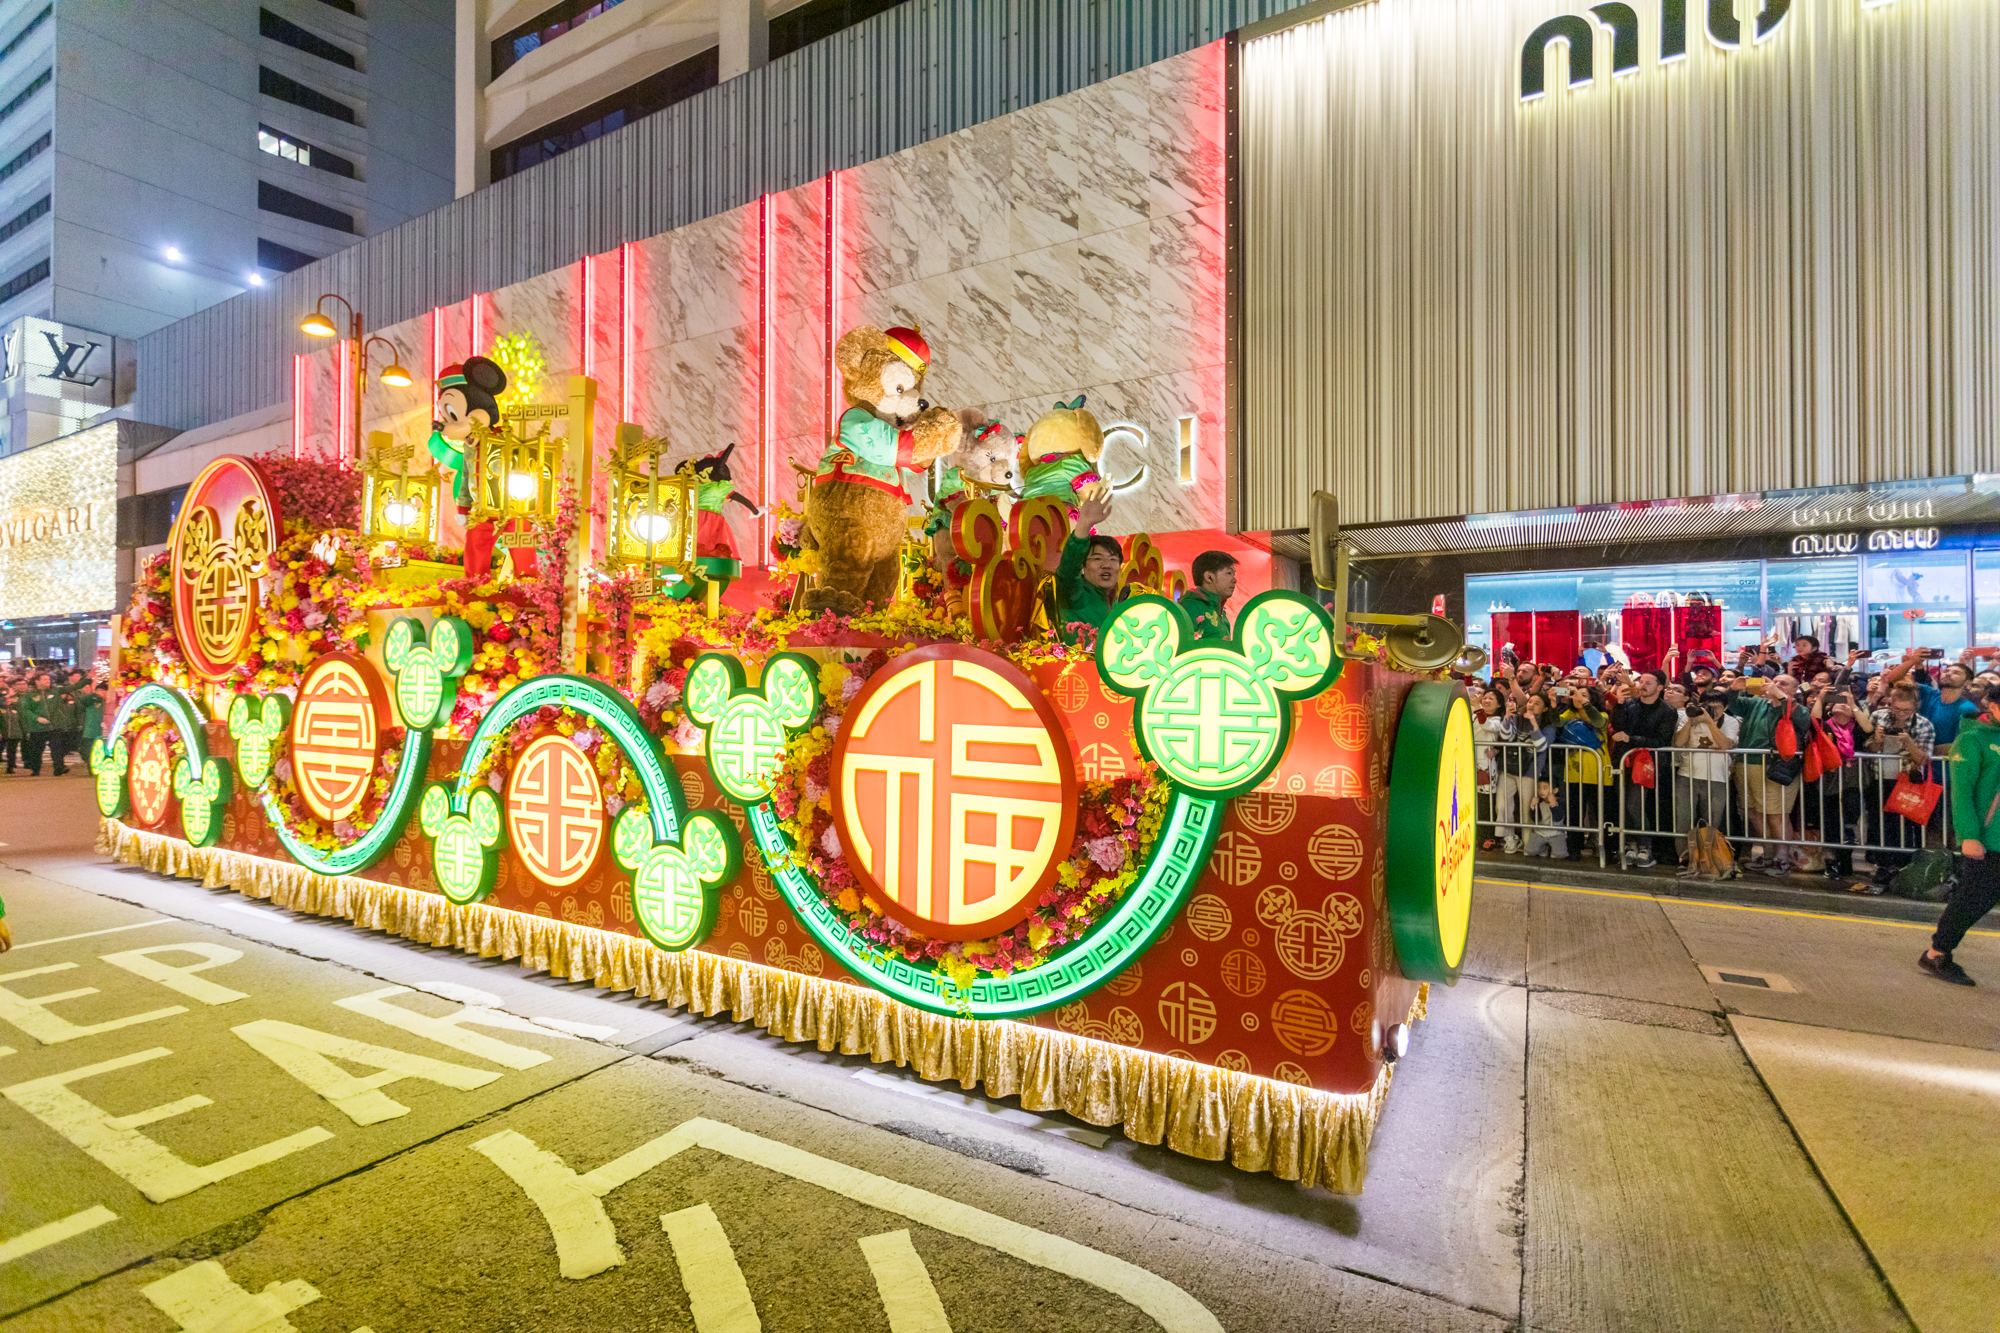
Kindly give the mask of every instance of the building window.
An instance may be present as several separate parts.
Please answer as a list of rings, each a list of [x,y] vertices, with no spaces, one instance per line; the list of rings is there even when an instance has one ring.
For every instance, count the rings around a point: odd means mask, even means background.
[[[352,107],[271,69],[259,66],[259,89],[261,93],[296,106],[352,124],[358,124],[356,112]]]
[[[359,234],[354,217],[350,214],[261,180],[258,184],[258,208],[334,230]]]
[[[564,0],[494,41],[491,47],[491,78],[497,78],[515,63],[544,44],[616,6],[622,0]]]
[[[323,149],[315,148],[292,136],[273,129],[269,126],[259,125],[258,142],[261,151],[291,161],[348,178],[357,178],[356,166],[351,160]]]
[[[186,484],[138,495],[123,497],[117,503],[116,545],[118,549],[127,550],[166,545],[188,489]]]
[[[491,151],[491,179],[495,182],[550,159],[717,85],[720,49],[713,47],[603,100]]]
[[[773,60],[793,52],[896,7],[903,0],[812,0],[770,21],[768,55]]]
[[[305,28],[289,21],[265,9],[259,9],[260,35],[290,47],[349,69],[358,69],[356,57],[352,53]]]
[[[20,153],[0,167],[0,181],[9,178],[31,162],[50,147],[52,140],[50,134],[46,132]]]
[[[0,286],[0,304],[10,300],[48,278],[51,271],[50,262],[45,259]]]
[[[52,80],[52,70],[45,70],[24,89],[0,107],[0,121],[4,121]]]
[[[45,195],[0,227],[0,242],[10,239],[40,218],[47,215],[51,209],[51,196]]]
[[[23,29],[0,50],[0,62],[11,56],[52,14],[52,6],[45,6]]]
[[[258,241],[258,267],[280,272],[292,272],[316,261],[318,257],[260,237]]]

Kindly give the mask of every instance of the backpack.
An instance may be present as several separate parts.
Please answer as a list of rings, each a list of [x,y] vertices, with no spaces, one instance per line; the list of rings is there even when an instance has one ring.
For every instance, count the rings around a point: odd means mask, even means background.
[[[1900,896],[1927,902],[1940,903],[1950,896],[1954,868],[1952,855],[1940,849],[1928,848],[1916,851],[1910,862],[1895,875],[1891,890]]]
[[[1712,880],[1724,880],[1738,877],[1733,851],[1728,841],[1712,827],[1704,823],[1696,826],[1690,832],[1688,842],[1688,865],[1682,877]]]

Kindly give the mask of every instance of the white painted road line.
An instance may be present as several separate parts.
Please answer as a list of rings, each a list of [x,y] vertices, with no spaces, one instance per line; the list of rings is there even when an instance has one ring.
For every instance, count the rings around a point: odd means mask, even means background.
[[[863,1068],[855,1071],[852,1077],[888,1091],[931,1100],[958,1109],[991,1117],[1068,1139],[1100,1150],[1110,1141],[1108,1134],[1078,1127],[1030,1112],[1004,1106],[977,1095],[935,1086],[912,1078],[901,1077],[871,1068]]]
[[[100,1205],[33,1229],[11,1239],[0,1242],[0,1264],[4,1264],[96,1228],[117,1219],[117,1214]]]
[[[859,1243],[877,1286],[892,1333],[952,1333],[949,1321],[922,1259],[916,1252],[907,1229],[861,1238]]]
[[[697,1333],[760,1333],[761,1322],[727,1236],[709,1203],[704,1203],[661,1216],[662,1225],[670,1240],[690,1304],[690,1311]]]
[[[164,917],[159,919],[71,935],[15,944],[12,951],[16,952],[26,949],[62,943],[164,924],[177,920],[174,918]]]

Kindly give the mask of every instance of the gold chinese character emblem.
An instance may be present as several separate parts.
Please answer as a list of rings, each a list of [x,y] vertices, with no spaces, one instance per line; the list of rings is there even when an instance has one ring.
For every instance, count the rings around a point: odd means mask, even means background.
[[[211,680],[223,677],[247,649],[257,623],[258,581],[268,573],[281,523],[270,492],[253,462],[238,456],[225,456],[210,464],[190,487],[172,539],[174,580],[173,605],[177,638],[195,674]]]
[[[998,656],[955,645],[942,645],[902,656],[874,676],[852,705],[835,751],[833,813],[850,864],[869,892],[892,915],[932,939],[978,939],[1008,929],[1025,917],[1051,881],[1074,836],[1078,786],[1069,745],[1057,713],[1030,680]]]

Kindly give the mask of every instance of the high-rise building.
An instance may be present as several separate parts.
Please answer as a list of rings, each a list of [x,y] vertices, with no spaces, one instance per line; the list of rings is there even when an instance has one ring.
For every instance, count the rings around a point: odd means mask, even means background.
[[[31,317],[121,340],[136,338],[441,205],[452,196],[453,5],[450,0],[62,0],[0,0],[0,325]]]

